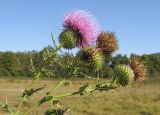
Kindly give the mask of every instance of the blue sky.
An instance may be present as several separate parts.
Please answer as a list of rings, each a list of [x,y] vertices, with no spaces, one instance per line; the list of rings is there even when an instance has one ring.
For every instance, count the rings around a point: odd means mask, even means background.
[[[41,50],[44,46],[51,45],[51,38],[50,33],[52,32],[56,40],[58,36],[62,29],[63,16],[67,11],[79,9],[84,9],[90,12],[95,15],[100,24],[101,30],[106,31],[111,31],[115,32],[119,42],[119,49],[116,53],[126,54],[128,55],[132,53],[143,54],[147,54],[151,53],[160,52],[160,0],[0,0],[0,51],[4,51],[8,50],[13,51],[22,51],[37,50]]]

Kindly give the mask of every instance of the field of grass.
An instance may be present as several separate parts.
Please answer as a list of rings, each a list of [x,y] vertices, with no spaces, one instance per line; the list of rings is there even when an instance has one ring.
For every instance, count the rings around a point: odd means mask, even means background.
[[[151,81],[144,81],[142,84],[138,83],[134,84],[131,86],[119,88],[118,90],[114,90],[107,92],[97,92],[92,95],[82,96],[74,96],[63,99],[61,103],[65,109],[65,107],[67,107],[71,108],[70,112],[74,115],[160,115],[160,80],[155,80]],[[9,78],[5,79],[0,78],[0,101],[1,103],[5,102],[6,98],[7,98],[9,104],[14,106],[14,109],[16,109],[21,91],[21,90],[25,88],[25,86],[31,82],[31,80],[23,79],[25,80]],[[31,98],[29,102],[25,103],[22,109],[24,111],[33,103],[41,97],[41,96],[45,94],[43,93],[50,89],[51,86],[57,84],[58,81],[47,80],[43,80],[37,85],[44,86],[46,87],[36,95]],[[55,92],[58,94],[75,90],[82,84],[86,83],[85,82],[81,80],[77,81],[74,80],[70,86],[60,88],[59,92]],[[43,115],[44,112],[50,103],[51,102],[49,102],[39,107],[38,110],[34,111],[31,115]],[[1,110],[0,111],[0,115],[5,115],[6,113]],[[92,81],[88,81],[90,82],[95,83]]]

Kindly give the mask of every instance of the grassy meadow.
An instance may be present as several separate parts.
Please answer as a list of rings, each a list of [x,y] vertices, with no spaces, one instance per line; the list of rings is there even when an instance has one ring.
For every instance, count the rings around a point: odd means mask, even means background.
[[[72,115],[160,115],[160,79],[157,80],[145,81],[141,83],[137,83],[132,85],[132,86],[123,87],[116,90],[112,90],[108,92],[99,92],[93,94],[95,95],[79,96],[74,96],[66,98],[61,101],[62,107],[67,108],[68,107],[72,109],[70,111]],[[7,97],[7,99],[9,104],[14,106],[15,110],[17,106],[20,98],[19,97],[22,92],[20,91],[23,89],[32,81],[28,79],[22,79],[4,78],[0,78],[0,103],[4,103]],[[24,111],[33,103],[37,100],[48,90],[59,81],[47,80],[43,80],[38,83],[39,86],[44,86],[45,88],[31,98],[30,101],[25,103],[22,109]],[[55,95],[67,92],[65,93],[72,91],[76,91],[76,88],[82,84],[83,84],[87,81],[80,80],[73,80],[71,85],[70,85],[66,87],[62,87],[57,91]],[[47,103],[41,106],[35,111],[30,115],[43,115],[44,112],[50,104],[50,102]],[[0,110],[0,115],[6,115],[5,111]],[[88,81],[89,82],[93,85],[96,83],[93,81]]]

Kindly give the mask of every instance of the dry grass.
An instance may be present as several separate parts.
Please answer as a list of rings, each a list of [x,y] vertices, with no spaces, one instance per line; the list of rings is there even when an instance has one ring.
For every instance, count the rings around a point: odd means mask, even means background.
[[[71,111],[70,112],[74,115],[127,115],[159,115],[160,113],[160,80],[155,80],[157,81],[153,81],[149,82],[147,81],[140,84],[138,83],[128,87],[120,88],[118,90],[114,90],[107,92],[98,92],[91,96],[81,96],[83,97],[77,96],[69,97],[62,100],[61,104],[62,103],[63,107],[71,107]],[[21,89],[22,89],[28,84],[32,81],[28,80],[17,80],[12,78],[6,79],[2,79],[1,77],[0,82],[0,102],[5,102],[6,97],[8,100],[9,104],[14,106],[14,110],[17,106],[17,103],[19,99],[19,95],[21,94]],[[44,80],[40,82],[39,81],[39,85],[44,86],[46,86],[44,90],[40,91],[37,95],[31,98],[30,102],[25,103],[24,108],[23,106],[23,111],[25,110],[33,103],[41,97],[45,91],[58,82],[56,81],[50,81]],[[84,83],[84,81],[73,81],[72,85],[66,87],[62,87],[59,92],[56,93],[58,94],[75,90],[80,85]],[[50,103],[50,102],[39,107],[35,112],[34,112],[30,115],[43,115],[44,112]],[[0,115],[5,115],[6,113],[0,110]],[[91,83],[94,84],[94,82]]]

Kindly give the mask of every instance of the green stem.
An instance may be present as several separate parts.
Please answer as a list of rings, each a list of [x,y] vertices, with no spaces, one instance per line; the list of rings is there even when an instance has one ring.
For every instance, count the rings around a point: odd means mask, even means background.
[[[32,83],[28,85],[26,89],[29,90],[33,87],[40,78],[40,77],[42,73],[43,72],[38,72],[34,78],[36,78],[31,82]]]
[[[46,97],[47,96],[51,95],[52,91],[53,92],[65,82],[65,79],[63,80],[56,85],[55,87],[51,88],[51,89],[45,97],[40,100],[40,101],[33,105],[33,107],[32,107],[25,113],[23,114],[26,115],[37,108],[39,106],[48,101],[52,100],[50,97],[50,99],[46,101],[41,101],[44,100]]]
[[[22,115],[27,115],[28,114],[34,110],[39,106],[39,103],[35,103],[37,104],[33,104],[35,105],[32,107],[27,111]]]
[[[42,69],[48,65],[49,65],[52,60],[56,55],[57,51],[59,51],[62,47],[60,44],[54,51],[48,59],[42,64],[42,68],[40,69]]]
[[[53,100],[53,101],[59,99],[70,96],[72,96],[80,93],[79,92],[78,90],[77,92],[69,93],[58,96],[57,96],[54,98],[49,98],[49,99],[44,101],[44,99],[47,97],[42,98],[40,101],[35,104],[27,111],[22,115],[27,115],[28,114],[34,110],[41,105],[46,102]]]
[[[97,82],[98,83],[100,83],[99,70],[96,70]]]
[[[53,92],[65,82],[65,79],[63,80],[56,85],[55,87],[51,88],[51,89],[46,96],[39,101],[31,107],[28,111],[23,114],[26,115],[34,110],[39,106],[48,101],[52,100],[50,97],[50,99],[46,101],[41,101],[44,100],[47,96],[51,95],[52,91]]]
[[[75,95],[80,94],[80,91],[75,91],[77,92],[68,93],[61,95],[53,97],[53,96],[47,95],[38,102],[33,105],[30,109],[23,114],[23,115],[27,115],[28,114],[34,110],[38,107],[46,102],[53,100],[54,102],[54,100],[58,100],[62,98]],[[100,89],[98,88],[96,86],[95,88],[90,90],[90,92],[94,92],[95,91]],[[60,86],[62,86],[60,85],[64,82],[61,81],[56,87],[54,90]],[[103,88],[103,85],[101,86],[102,88],[100,88],[101,90]],[[107,90],[111,89],[110,90],[115,88],[110,88]],[[48,98],[46,97],[48,96]],[[105,84],[104,85],[105,87]]]
[[[81,55],[81,53],[79,53],[75,58],[71,66],[68,74],[66,78],[67,79],[73,74],[74,66],[75,68],[76,64],[79,59]]]
[[[41,74],[42,74],[42,70],[47,66],[49,65],[52,60],[56,55],[57,51],[58,51],[63,47],[61,45],[58,47],[57,48],[49,58],[43,63],[41,69],[40,67],[39,71],[35,76],[35,78],[32,82],[27,88],[27,89],[31,89],[36,83],[40,78]]]
[[[15,114],[16,115],[20,114],[19,113],[20,108],[21,108],[26,97],[25,95],[21,100],[19,104],[18,108]]]
[[[27,86],[26,90],[30,90],[37,82],[40,78],[40,77],[42,74],[43,67],[44,68],[48,65],[49,65],[52,60],[56,55],[57,51],[59,51],[62,47],[60,44],[59,47],[55,48],[57,49],[55,50],[54,51],[48,59],[43,63],[41,68],[40,68],[38,72],[35,76],[34,78],[35,78],[31,83],[31,84]],[[16,115],[20,112],[19,111],[23,104],[27,95],[23,96],[23,97],[20,102],[17,110],[15,115]]]
[[[116,83],[116,77],[114,76],[113,75],[111,83],[112,85]]]
[[[65,94],[58,96],[55,97],[55,100],[60,99],[66,97],[75,95],[81,93],[78,91],[76,92],[74,92]]]
[[[75,95],[80,94],[80,91],[75,91],[77,92],[68,93],[54,97],[55,98],[49,98],[48,100],[42,101],[42,100],[46,98],[46,96],[40,100],[40,101],[36,103],[27,111],[22,115],[27,115],[28,114],[44,103],[52,100],[55,101],[53,100],[58,100],[62,98]],[[89,91],[91,91],[92,92],[97,90],[99,89],[95,88]],[[61,82],[56,86],[58,86],[63,82]]]
[[[41,72],[38,72],[36,76],[35,77],[35,78],[30,85],[27,85],[29,86],[25,89],[30,90],[34,84],[38,81],[41,74]],[[16,111],[16,114],[14,115],[18,115],[19,111],[22,106],[24,102],[26,97],[28,96],[26,95],[24,96],[23,96],[20,102]]]
[[[62,85],[65,81],[65,80],[69,78],[73,72],[74,68],[75,67],[78,60],[81,55],[80,53],[79,55],[77,55],[70,68],[68,75],[60,82],[55,86],[57,87],[52,87],[51,89],[45,97],[49,95],[53,92],[55,92],[56,89]],[[32,107],[25,113],[23,114],[25,115],[29,113],[39,106],[45,102],[41,103],[37,102],[39,103],[34,104],[33,107]],[[65,94],[57,97],[55,98],[60,98],[69,96],[77,94],[79,94],[79,92],[75,92],[73,93]],[[48,62],[47,60],[45,64],[49,64],[50,59],[49,61],[48,59]],[[49,101],[48,99],[46,102]],[[62,47],[61,45],[60,47]]]
[[[60,87],[65,81],[65,79],[63,79],[63,80],[59,82],[56,86],[51,88],[51,90],[50,90],[48,95],[52,94],[51,93],[56,91],[56,89]]]

